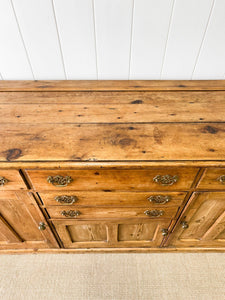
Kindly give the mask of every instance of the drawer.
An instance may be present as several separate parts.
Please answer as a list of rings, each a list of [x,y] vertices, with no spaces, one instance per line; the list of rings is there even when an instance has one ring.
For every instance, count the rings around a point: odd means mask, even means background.
[[[208,168],[199,183],[197,188],[200,189],[212,189],[221,190],[225,190],[225,168]]]
[[[141,169],[105,169],[69,170],[27,170],[28,176],[35,190],[88,190],[140,190],[144,191],[153,190],[186,190],[190,188],[199,168],[188,168],[181,167],[179,168],[163,168]]]
[[[168,193],[164,192],[160,193],[154,192],[114,192],[76,191],[64,191],[66,192],[58,191],[53,191],[49,192],[40,192],[38,193],[42,200],[46,206],[52,205],[77,206],[140,206],[144,207],[149,206],[153,207],[164,206],[179,206],[183,201],[187,193],[181,192],[170,192]]]
[[[0,191],[7,190],[22,190],[27,189],[27,188],[18,170],[7,170],[3,169],[1,170],[0,171]]]
[[[114,218],[118,219],[125,218],[143,218],[148,219],[173,218],[176,213],[178,208],[173,206],[165,208],[163,207],[151,208],[147,206],[145,207],[110,207],[112,208],[106,207],[83,207],[65,208],[65,206],[51,206],[45,207],[51,219],[65,219],[69,218],[74,219],[107,219]]]

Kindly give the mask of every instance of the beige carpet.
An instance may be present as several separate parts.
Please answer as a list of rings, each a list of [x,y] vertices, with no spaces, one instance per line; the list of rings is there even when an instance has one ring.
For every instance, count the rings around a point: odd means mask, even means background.
[[[225,300],[225,254],[203,253],[198,254],[64,254],[12,255],[0,255],[0,300],[33,300],[62,299],[95,300],[142,300],[159,299],[174,300],[178,299],[187,300],[191,299],[198,300]]]

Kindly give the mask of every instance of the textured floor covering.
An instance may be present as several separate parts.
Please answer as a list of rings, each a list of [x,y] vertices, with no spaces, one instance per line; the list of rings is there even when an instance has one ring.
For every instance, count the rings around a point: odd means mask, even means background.
[[[187,300],[191,299],[198,300],[225,300],[225,254],[221,253],[216,254],[212,253],[186,254],[161,254],[57,254],[19,255],[0,255],[0,300],[28,300],[67,299],[90,300],[153,300],[157,299],[164,300],[174,300],[178,299]]]

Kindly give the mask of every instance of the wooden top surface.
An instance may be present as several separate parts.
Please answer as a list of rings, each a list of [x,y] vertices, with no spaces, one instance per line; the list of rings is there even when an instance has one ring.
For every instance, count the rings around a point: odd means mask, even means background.
[[[204,90],[225,90],[225,80],[159,80],[97,80],[71,80],[49,81],[0,81],[0,91],[134,91],[132,90],[140,91],[164,91],[191,90],[199,91]]]
[[[0,86],[0,162],[65,161],[164,161],[170,160],[191,161],[221,161],[225,158],[225,81],[34,81],[1,81]]]

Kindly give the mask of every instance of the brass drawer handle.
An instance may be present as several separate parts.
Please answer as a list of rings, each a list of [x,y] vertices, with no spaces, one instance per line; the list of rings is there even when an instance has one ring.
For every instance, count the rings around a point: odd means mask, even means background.
[[[182,221],[181,224],[183,229],[187,229],[189,226],[187,222],[186,221]]]
[[[44,222],[40,222],[38,228],[40,231],[46,230],[46,224]]]
[[[158,204],[165,204],[171,200],[171,196],[167,195],[153,195],[147,198],[147,200],[149,200],[151,202]]]
[[[179,178],[178,177],[177,175],[172,176],[170,175],[158,175],[153,178],[153,181],[163,186],[168,186],[172,185],[177,182]]]
[[[167,236],[168,234],[168,229],[163,228],[161,231],[161,232],[163,236]]]
[[[221,176],[216,179],[220,182],[220,183],[225,184],[225,175],[221,175]]]
[[[63,210],[61,213],[61,215],[66,216],[64,217],[68,217],[75,218],[81,214],[81,212],[80,211],[72,210],[67,211]]]
[[[58,203],[63,204],[69,204],[69,205],[74,203],[78,201],[78,200],[77,196],[70,196],[65,195],[61,196],[56,196],[55,199]]]
[[[144,212],[147,216],[152,217],[158,217],[163,215],[164,213],[164,211],[160,210],[147,210]]]
[[[5,178],[0,176],[0,186],[4,186],[7,182],[8,184],[8,180]]]
[[[66,186],[74,180],[69,176],[65,176],[57,175],[55,176],[49,176],[47,179],[48,182],[55,186],[60,187],[64,187]]]

